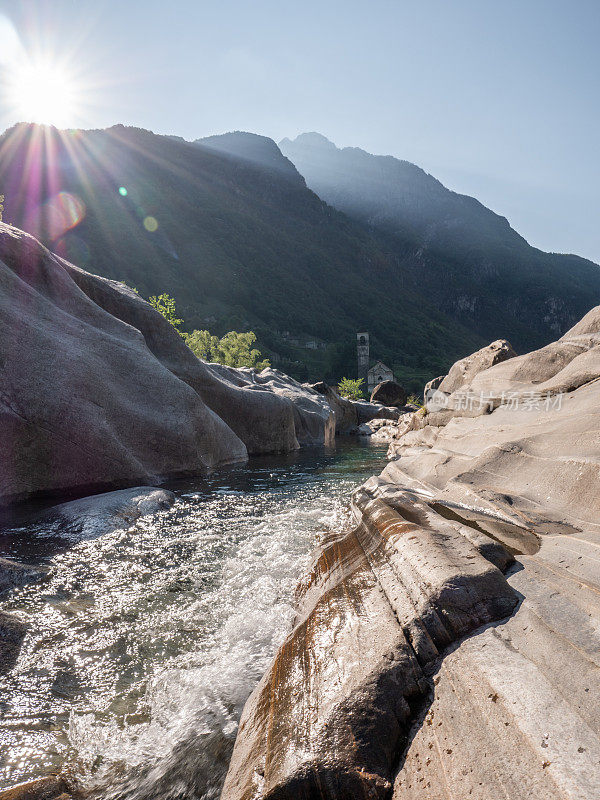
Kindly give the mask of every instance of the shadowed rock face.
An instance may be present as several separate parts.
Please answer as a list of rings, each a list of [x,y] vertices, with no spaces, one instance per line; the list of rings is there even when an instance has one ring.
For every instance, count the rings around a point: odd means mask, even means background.
[[[479,413],[453,405],[444,413],[416,414],[400,427],[385,471],[355,492],[358,528],[323,542],[310,575],[298,590],[298,619],[271,668],[246,705],[223,796],[227,800],[290,798],[389,798],[396,800],[497,800],[567,800],[600,797],[600,712],[594,700],[600,690],[600,587],[597,556],[600,545],[600,436],[597,410],[600,397],[600,307],[558,341],[538,351],[474,372],[459,391],[488,391],[494,402]]]
[[[280,374],[262,377],[201,362],[191,352],[172,326],[147,303],[125,285],[92,275],[53,255],[28,235],[0,223],[0,366],[3,372],[0,393],[0,444],[4,457],[0,472],[0,505],[39,495],[70,491],[79,494],[185,475],[201,474],[219,466],[246,459],[248,454],[291,451],[301,444],[330,443],[333,429],[332,411],[321,397]]]
[[[386,406],[400,407],[406,404],[407,397],[406,392],[403,387],[398,384],[394,381],[383,381],[378,384],[371,393],[370,402],[380,403]]]
[[[219,364],[210,364],[211,369],[231,381],[236,385],[263,391],[268,390],[277,396],[289,399],[292,402],[296,437],[300,446],[323,445],[327,447],[333,447],[336,431],[336,423],[335,411],[329,400],[310,386],[301,384],[277,369],[267,368],[259,372],[250,368],[234,368]]]

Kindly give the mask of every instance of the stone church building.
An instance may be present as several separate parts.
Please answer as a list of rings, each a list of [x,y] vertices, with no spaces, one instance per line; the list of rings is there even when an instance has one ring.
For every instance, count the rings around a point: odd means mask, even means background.
[[[383,381],[394,380],[394,375],[391,369],[379,360],[375,365],[368,370],[367,375],[367,387],[369,395],[377,385]]]
[[[369,336],[368,332],[362,332],[357,334],[357,349],[358,371],[358,377],[363,379],[370,394],[377,384],[385,380],[394,380],[394,376],[392,370],[379,360],[370,368]]]

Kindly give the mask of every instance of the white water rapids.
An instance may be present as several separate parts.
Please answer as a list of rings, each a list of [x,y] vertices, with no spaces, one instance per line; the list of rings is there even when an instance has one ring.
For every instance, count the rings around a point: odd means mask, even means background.
[[[29,553],[50,566],[46,581],[32,584],[1,598],[0,609],[17,613],[28,621],[29,629],[15,668],[0,680],[0,788],[63,769],[76,776],[81,785],[98,797],[132,800],[193,800],[218,798],[232,748],[242,707],[289,629],[293,613],[294,588],[318,539],[328,531],[344,529],[349,523],[348,501],[352,488],[381,469],[385,448],[353,443],[340,446],[336,451],[306,450],[284,457],[255,459],[248,465],[174,488],[177,498],[174,508],[140,519],[131,527],[59,548],[46,531],[30,527],[4,531],[0,537],[0,555],[25,559]]]

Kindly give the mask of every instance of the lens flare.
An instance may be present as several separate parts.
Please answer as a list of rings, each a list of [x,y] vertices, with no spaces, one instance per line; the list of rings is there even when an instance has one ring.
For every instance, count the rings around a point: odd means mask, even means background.
[[[147,231],[151,232],[155,232],[158,228],[158,223],[156,219],[152,216],[148,216],[143,220],[143,224]]]
[[[86,206],[83,200],[76,195],[62,190],[48,200],[32,214],[28,222],[28,228],[35,231],[45,238],[56,240],[81,222],[86,213]]]

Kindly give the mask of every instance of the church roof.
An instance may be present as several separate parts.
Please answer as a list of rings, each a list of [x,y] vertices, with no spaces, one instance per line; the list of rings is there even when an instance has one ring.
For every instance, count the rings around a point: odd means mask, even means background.
[[[381,370],[386,370],[384,371],[392,372],[391,368],[390,368],[381,361],[377,361],[371,368],[370,366],[369,372]]]

